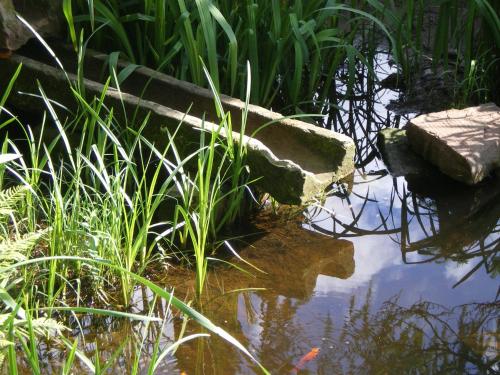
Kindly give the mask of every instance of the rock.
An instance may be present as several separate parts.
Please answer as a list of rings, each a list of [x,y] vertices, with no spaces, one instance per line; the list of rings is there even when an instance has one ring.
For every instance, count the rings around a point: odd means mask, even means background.
[[[407,129],[408,140],[413,150],[425,159],[438,167],[441,172],[454,179],[470,185],[476,184],[482,180],[500,166],[500,108],[492,103],[460,110],[450,110],[422,115],[415,118],[409,122]]]
[[[34,37],[33,33],[16,17],[17,12],[22,17],[39,33],[44,37],[61,35],[61,29],[63,25],[62,0],[0,0],[0,49],[13,50],[17,50],[29,40]]]

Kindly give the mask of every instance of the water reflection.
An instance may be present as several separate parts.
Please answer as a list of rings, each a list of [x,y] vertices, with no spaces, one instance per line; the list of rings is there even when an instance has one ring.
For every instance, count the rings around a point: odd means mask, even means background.
[[[337,72],[335,89],[331,94],[327,103],[323,103],[321,108],[313,107],[310,113],[316,113],[320,112],[326,116],[320,125],[327,128],[350,136],[355,142],[356,151],[355,158],[355,163],[358,168],[364,168],[379,155],[376,147],[378,131],[387,128],[398,128],[406,123],[406,119],[411,117],[411,113],[399,114],[392,113],[385,107],[392,102],[398,100],[400,92],[389,89],[375,82],[366,65],[362,63],[357,63],[355,77],[349,77],[349,68],[345,66]],[[372,68],[376,73],[378,80],[382,81],[392,74],[397,73],[397,68],[391,61],[391,57],[387,51],[382,50],[369,57],[372,63]],[[349,85],[352,85],[352,90],[348,90]]]
[[[380,248],[397,246],[400,250],[402,262],[409,264],[450,261],[459,263],[476,262],[463,276],[456,281],[455,286],[466,280],[473,272],[482,267],[490,274],[498,265],[498,252],[500,248],[500,201],[498,197],[500,186],[499,181],[488,181],[476,188],[465,187],[449,181],[443,186],[435,181],[431,186],[429,181],[418,181],[413,175],[407,182],[403,177],[395,178],[388,176],[379,177],[382,173],[373,173],[369,175],[357,174],[352,194],[341,193],[327,200],[325,207],[309,209],[309,226],[313,229],[336,238],[358,238],[354,243],[375,242],[380,241]],[[378,255],[383,257],[384,250],[379,250]],[[448,270],[452,270],[453,265],[447,265]]]
[[[337,342],[342,343],[331,354],[320,359],[317,373],[326,374],[333,370],[337,373],[367,373],[372,374],[395,373],[495,373],[499,370],[498,331],[498,303],[473,303],[449,308],[426,301],[420,301],[408,307],[400,306],[397,296],[383,303],[378,310],[372,310],[371,288],[359,306],[356,296],[352,298],[349,311],[343,325],[338,329]],[[330,332],[335,331],[328,317],[324,324],[326,337],[331,337]]]
[[[345,110],[338,112],[330,105],[331,113],[324,125],[351,135],[357,140],[358,154],[356,162],[359,168],[351,181],[337,186],[336,192],[321,205],[309,208],[305,213],[307,220],[301,227],[295,220],[279,222],[269,214],[259,217],[248,233],[257,233],[231,242],[243,257],[265,273],[259,272],[241,261],[234,264],[248,273],[231,266],[220,266],[209,273],[203,312],[230,332],[244,345],[274,374],[289,374],[300,359],[314,347],[321,348],[320,355],[299,373],[335,374],[422,373],[499,373],[498,316],[499,309],[498,266],[500,203],[498,197],[499,181],[489,181],[474,189],[464,188],[445,179],[426,167],[400,170],[381,161],[376,135],[380,129],[404,125],[404,118],[387,111],[385,107],[397,93],[372,86],[360,78],[358,92],[340,94],[334,105]],[[221,340],[214,337],[181,346],[169,362],[169,371],[191,374],[251,374],[259,372],[245,357]],[[193,296],[193,274],[181,268],[173,268],[165,278],[164,285],[176,285],[177,296]],[[173,341],[183,330],[182,319],[174,318],[164,336]],[[185,334],[199,332],[195,325],[188,325]]]
[[[298,373],[337,374],[447,373],[499,373],[499,293],[500,181],[490,180],[475,188],[466,188],[445,179],[427,166],[407,167],[408,151],[392,153],[393,159],[386,165],[380,157],[377,134],[380,129],[404,125],[404,117],[388,112],[384,107],[399,94],[364,80],[362,71],[354,93],[342,92],[342,83],[338,83],[338,94],[324,111],[331,111],[324,125],[355,137],[358,149],[357,169],[352,181],[337,186],[334,194],[321,204],[306,209],[304,224],[293,220],[279,220],[267,212],[258,217],[246,236],[230,241],[242,257],[264,272],[259,272],[243,262],[232,261],[234,266],[219,265],[210,271],[202,309],[205,314],[232,334],[274,374],[289,374],[300,359],[314,347],[321,348],[319,356]],[[180,316],[169,316],[165,326],[136,324],[119,320],[83,321],[86,342],[80,345],[89,356],[94,355],[96,340],[102,359],[111,358],[127,336],[126,349],[115,361],[114,372],[129,373],[138,343],[144,342],[143,350],[146,354],[138,366],[145,373],[157,337],[161,335],[161,347],[167,346],[184,334],[200,332],[198,326],[184,323]],[[174,355],[166,358],[159,373],[216,374],[258,374],[258,369],[236,350],[215,336],[181,346]],[[160,282],[167,286],[176,285],[175,295],[189,300],[193,295],[195,275],[181,267],[172,267]],[[153,304],[147,290],[139,288],[135,296],[136,310],[162,317],[166,308],[165,300]],[[381,78],[392,71],[385,55],[374,56],[383,71]],[[55,364],[49,372],[58,370]]]

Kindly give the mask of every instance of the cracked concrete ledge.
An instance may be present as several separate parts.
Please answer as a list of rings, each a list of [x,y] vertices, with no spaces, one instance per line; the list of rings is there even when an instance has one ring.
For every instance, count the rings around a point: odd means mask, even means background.
[[[248,161],[252,177],[259,188],[269,193],[279,202],[289,204],[304,204],[323,192],[331,184],[351,174],[354,169],[354,143],[349,137],[296,120],[281,120],[281,115],[253,105],[249,109],[246,134],[251,134],[270,121],[275,122],[255,133],[255,137],[243,136],[248,149]],[[106,104],[120,109],[123,103],[127,117],[135,114],[137,123],[149,114],[151,126],[146,127],[144,135],[159,148],[166,144],[168,137],[162,135],[161,129],[173,132],[182,121],[177,136],[177,146],[184,152],[192,151],[199,143],[199,134],[202,127],[201,115],[206,115],[205,130],[216,129],[215,120],[213,97],[210,91],[142,67],[134,72],[121,87],[121,93],[114,89],[109,89],[106,96]],[[15,54],[8,60],[0,61],[0,89],[6,85],[18,65],[22,63],[23,67],[10,100],[16,107],[43,109],[43,104],[39,98],[22,94],[18,92],[37,93],[36,79],[38,80],[49,98],[71,109],[75,109],[76,102],[69,88],[65,74],[59,69],[22,55]],[[102,71],[102,56],[91,51],[88,56],[85,84],[87,97],[99,96],[103,89],[96,71]],[[223,95],[221,99],[225,110],[231,112],[234,129],[239,130],[239,120],[244,102]],[[68,72],[69,79],[75,83],[77,76]],[[240,135],[235,131],[232,138],[238,140]],[[147,90],[142,90],[151,77]]]

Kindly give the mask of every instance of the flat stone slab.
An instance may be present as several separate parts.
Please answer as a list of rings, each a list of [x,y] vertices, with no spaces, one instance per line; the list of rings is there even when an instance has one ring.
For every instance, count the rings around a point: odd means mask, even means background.
[[[428,161],[438,167],[441,172],[454,179],[470,185],[476,184],[482,180],[500,166],[500,108],[491,102],[480,106],[467,108],[462,110],[450,110],[422,115],[417,117],[410,121],[407,127],[407,136],[412,149]]]

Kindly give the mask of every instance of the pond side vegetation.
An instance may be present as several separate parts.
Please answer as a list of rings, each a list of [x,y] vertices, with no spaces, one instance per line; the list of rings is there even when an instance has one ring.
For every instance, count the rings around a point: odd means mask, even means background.
[[[326,104],[335,87],[336,72],[346,65],[351,88],[354,83],[357,62],[371,68],[370,58],[382,43],[391,51],[399,70],[399,83],[410,89],[416,78],[430,64],[434,72],[453,82],[457,104],[465,105],[469,101],[482,102],[494,99],[498,81],[489,78],[498,76],[500,40],[500,4],[486,0],[462,1],[394,1],[380,0],[340,2],[328,0],[291,1],[271,0],[249,0],[238,2],[223,0],[172,0],[164,1],[154,0],[140,1],[64,0],[71,40],[77,46],[77,36],[82,29],[88,35],[95,33],[90,46],[110,54],[110,62],[116,61],[118,56],[135,63],[149,66],[171,75],[207,87],[200,58],[207,62],[209,72],[217,89],[228,95],[245,98],[246,61],[250,62],[252,73],[251,103],[297,113],[314,103],[318,108]]]
[[[3,106],[23,66],[19,67],[1,101],[2,129],[21,129],[22,140],[6,137],[2,146],[0,193],[2,247],[0,262],[1,286],[0,365],[15,373],[22,357],[37,374],[42,372],[36,342],[47,337],[67,355],[63,373],[70,373],[72,363],[77,357],[94,373],[105,373],[112,363],[100,364],[98,351],[93,359],[86,358],[78,346],[78,338],[68,338],[66,325],[71,320],[79,326],[78,317],[83,314],[111,316],[164,326],[164,320],[130,312],[132,297],[137,286],[145,286],[158,298],[169,302],[165,319],[172,319],[176,311],[198,323],[209,332],[220,336],[240,349],[253,360],[252,356],[236,339],[184,302],[147,279],[147,268],[154,262],[168,268],[174,254],[195,266],[197,296],[201,295],[209,259],[214,260],[219,232],[237,220],[247,186],[244,139],[234,139],[231,130],[231,118],[218,103],[220,122],[217,128],[200,128],[200,144],[193,153],[183,155],[176,146],[176,134],[164,130],[165,145],[161,149],[141,134],[150,121],[148,116],[138,124],[130,117],[125,128],[120,110],[106,107],[105,98],[111,79],[107,81],[101,96],[87,100],[76,83],[69,83],[79,110],[73,114],[48,98],[40,85],[38,95],[45,108],[40,124],[33,129]],[[158,364],[182,342],[207,335],[203,334],[182,337],[166,346],[156,342],[154,356],[149,359],[149,373],[153,373]],[[135,347],[136,367],[142,354],[140,342],[127,343]],[[242,114],[244,123],[247,109]]]
[[[223,231],[238,221],[251,193],[243,131],[238,139],[233,137],[231,114],[225,112],[217,97],[220,91],[246,100],[241,122],[243,130],[250,102],[287,112],[302,113],[312,104],[319,111],[329,105],[339,71],[344,71],[348,97],[356,80],[356,64],[362,64],[371,75],[375,48],[385,41],[398,67],[398,76],[410,90],[413,80],[429,59],[435,72],[443,65],[445,76],[455,81],[455,102],[461,106],[473,101],[497,100],[500,36],[499,4],[486,0],[437,2],[431,7],[422,0],[399,2],[377,0],[351,1],[348,5],[328,0],[295,1],[157,0],[134,1],[64,0],[70,38],[82,63],[87,44],[109,53],[110,76],[100,97],[87,98],[80,82],[69,82],[78,110],[72,114],[46,96],[42,85],[36,94],[45,108],[36,127],[31,127],[8,109],[7,99],[22,65],[0,98],[0,129],[7,131],[0,160],[0,368],[15,374],[25,365],[38,374],[44,371],[37,344],[45,340],[65,354],[60,373],[69,374],[77,359],[92,373],[106,373],[125,349],[133,353],[131,373],[141,373],[140,363],[147,354],[147,373],[155,373],[163,360],[184,342],[205,337],[209,332],[220,336],[256,362],[255,358],[233,337],[188,304],[149,280],[148,269],[153,264],[167,268],[174,262],[190,264],[196,271],[195,287],[197,299],[203,294],[209,262],[218,262],[216,251],[224,244]],[[106,90],[120,90],[120,84],[130,71],[117,71],[119,57],[213,89],[218,116],[217,128],[201,126],[199,142],[188,154],[178,142],[178,132],[162,131],[163,143],[155,143],[143,133],[150,124],[147,116],[140,121],[106,105]],[[206,329],[200,334],[182,336],[165,345],[158,337],[151,355],[140,340],[126,339],[110,359],[101,361],[98,348],[91,359],[80,350],[79,336],[72,336],[67,328],[79,327],[82,315],[102,315],[138,321],[163,328],[178,312]],[[162,320],[147,312],[138,314],[131,308],[136,287],[144,286],[168,306]],[[426,30],[425,16],[430,9],[437,13],[436,24]],[[12,128],[21,129],[22,140],[9,137]],[[79,80],[85,75],[80,66]]]

